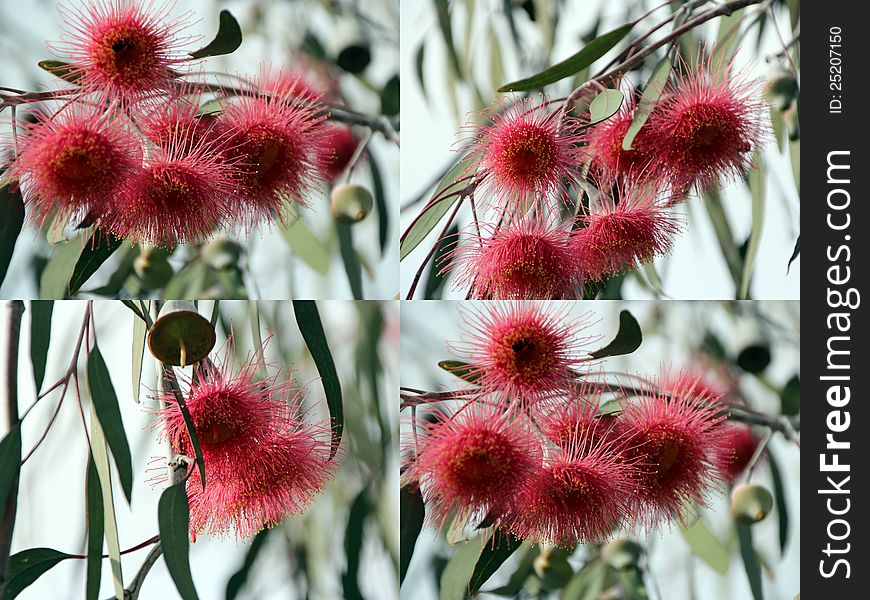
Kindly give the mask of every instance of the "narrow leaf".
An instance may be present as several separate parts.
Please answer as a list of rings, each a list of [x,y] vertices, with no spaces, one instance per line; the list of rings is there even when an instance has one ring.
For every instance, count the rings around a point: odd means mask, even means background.
[[[265,544],[268,536],[272,529],[264,529],[255,535],[245,556],[242,567],[235,573],[230,578],[227,583],[227,587],[225,595],[225,600],[235,600],[239,593],[246,583],[251,569]]]
[[[370,509],[368,498],[368,488],[363,488],[357,495],[350,507],[344,542],[344,551],[346,559],[346,568],[342,576],[342,586],[345,600],[363,600],[358,581],[360,561],[364,539],[364,528],[366,517]]]
[[[606,89],[597,95],[592,101],[589,106],[590,124],[594,124],[606,120],[615,114],[620,108],[624,100],[624,96],[621,91],[613,89]]]
[[[313,234],[303,221],[300,219],[288,228],[281,227],[281,231],[284,238],[294,255],[299,258],[315,271],[321,274],[327,273],[329,266],[329,253],[320,241]]]
[[[492,89],[496,89],[505,78],[504,68],[502,58],[502,52],[497,32],[491,28],[489,37],[490,41],[489,67],[490,71],[490,84]]]
[[[368,161],[372,182],[372,194],[374,198],[378,222],[379,245],[382,255],[387,248],[389,225],[389,220],[390,212],[387,207],[386,198],[386,192],[379,164],[369,147],[367,150],[369,160]]]
[[[730,564],[730,554],[728,550],[709,529],[703,520],[699,518],[690,526],[680,528],[681,534],[695,555],[719,574],[724,575],[728,572]]]
[[[45,267],[40,278],[40,299],[63,299],[68,297],[68,283],[82,251],[81,239],[76,238],[56,246],[53,253]]]
[[[166,566],[182,600],[198,600],[189,564],[189,508],[185,480],[165,488],[158,502],[158,521],[160,540]]]
[[[87,371],[94,409],[116,463],[121,484],[128,502],[131,502],[133,479],[132,462],[130,449],[124,429],[117,397],[106,365],[98,347],[95,345],[88,357]]]
[[[741,555],[752,594],[754,600],[763,600],[763,594],[761,568],[756,551],[753,544],[751,526],[738,523],[736,525]]]
[[[470,594],[476,594],[480,589],[499,568],[522,544],[522,540],[516,537],[507,531],[495,530],[491,537],[483,547],[474,567],[468,586]]]
[[[86,480],[86,503],[87,537],[86,595],[86,600],[98,600],[99,594],[102,566],[103,540],[105,531],[104,524],[105,517],[100,479],[93,456],[89,456]]]
[[[621,41],[633,27],[632,22],[596,38],[590,42],[580,51],[563,61],[552,66],[537,74],[527,78],[501,86],[497,92],[526,91],[538,89],[572,75],[589,66],[604,55]]]
[[[81,77],[81,72],[68,63],[56,60],[42,60],[37,63],[40,68],[57,77],[69,83],[76,84]]]
[[[47,356],[50,343],[53,306],[53,301],[46,301],[32,300],[30,304],[31,325],[30,330],[30,354],[36,391],[40,392],[44,379]]]
[[[671,64],[667,57],[660,60],[654,69],[650,78],[645,86],[634,117],[627,131],[622,144],[623,150],[631,150],[633,142],[653,111],[663,92],[667,81],[671,73]]]
[[[719,18],[719,26],[713,60],[715,64],[720,64],[721,61],[727,61],[734,53],[739,36],[740,26],[744,16],[744,9],[741,8]]]
[[[628,310],[621,310],[620,316],[619,328],[616,337],[606,346],[590,354],[590,356],[596,359],[613,356],[629,354],[635,351],[642,344],[642,333],[638,322]]]
[[[15,554],[10,557],[6,576],[3,600],[13,600],[25,589],[33,583],[42,575],[63,560],[74,558],[74,556],[48,548],[33,548]]]
[[[423,96],[425,99],[427,96],[426,91],[424,71],[425,59],[425,52],[426,46],[424,41],[419,47],[415,57],[415,63],[417,79]]]
[[[606,564],[600,560],[597,560],[588,564],[569,581],[565,588],[560,600],[597,600],[603,590],[606,583],[608,573],[608,569]]]
[[[97,230],[85,245],[75,265],[67,288],[70,295],[75,295],[87,281],[108,258],[122,245],[123,241],[112,234],[105,234]]]
[[[400,487],[400,586],[403,581],[413,555],[414,550],[417,539],[422,529],[425,515],[425,507],[419,486],[406,484]]]
[[[144,350],[147,331],[146,323],[134,314],[133,319],[132,363],[132,388],[133,398],[136,403],[139,403]]]
[[[461,79],[462,77],[462,70],[458,54],[454,43],[451,18],[449,4],[448,0],[433,0],[438,19],[439,25],[443,38],[448,50],[448,54],[455,74]]]
[[[113,580],[113,585],[117,600],[124,600],[124,586],[120,555],[120,549],[111,478],[111,468],[109,460],[107,443],[104,433],[92,403],[91,410],[91,434],[90,438],[92,455],[99,479],[104,511],[104,534],[106,541]]]
[[[646,588],[641,571],[635,567],[625,570],[619,571],[618,576],[623,589],[624,595],[621,597],[625,600],[649,600],[649,594]]]
[[[242,32],[238,22],[228,10],[222,10],[219,15],[219,27],[215,38],[206,46],[194,52],[190,53],[191,58],[197,59],[212,56],[216,56],[230,54],[236,50],[242,43]]]
[[[4,506],[9,495],[18,477],[22,451],[22,441],[20,423],[15,423],[0,443],[0,502]]]
[[[757,157],[758,167],[749,174],[749,184],[752,200],[752,225],[746,253],[744,260],[741,282],[738,299],[749,299],[749,288],[752,276],[755,259],[758,253],[764,220],[765,204],[765,173],[760,157]]]
[[[779,538],[780,549],[783,554],[788,541],[789,527],[789,512],[785,496],[785,488],[780,469],[778,463],[768,447],[767,454],[768,462],[770,469],[772,480],[772,487],[776,510],[778,516]]]
[[[6,185],[0,187],[0,286],[3,282],[13,255],[15,245],[22,228],[25,215],[25,210],[22,196],[17,187]]]
[[[443,360],[438,362],[438,366],[442,369],[469,383],[475,384],[479,378],[480,375],[479,370],[465,362],[453,360]]]
[[[486,593],[499,595],[509,597],[514,597],[519,593],[526,581],[534,573],[534,561],[540,553],[540,549],[538,545],[533,545],[529,542],[524,542],[522,546],[520,563],[510,577],[506,584],[497,588],[485,591]]]
[[[332,421],[332,447],[330,458],[334,456],[340,445],[344,424],[341,385],[322,325],[319,313],[315,302],[311,300],[293,300],[293,307],[296,320],[309,351],[320,375]]]
[[[440,578],[440,600],[465,600],[468,594],[468,583],[476,566],[477,560],[484,545],[489,542],[488,536],[481,535],[458,546],[455,550]]]
[[[735,242],[733,232],[724,209],[719,191],[715,188],[703,194],[705,206],[717,237],[719,245],[735,286],[739,286],[742,269],[742,261],[739,250]]]
[[[350,224],[336,223],[337,236],[339,243],[340,253],[349,284],[354,300],[362,300],[364,297],[362,282],[362,272],[360,262],[353,245],[353,232]]]
[[[787,272],[789,271],[792,264],[800,255],[800,234],[796,241],[794,246],[793,251],[788,262],[787,268]]]
[[[800,395],[801,391],[800,380],[800,376],[796,374],[787,382],[780,393],[781,405],[781,414],[788,416],[797,416],[800,412]]]

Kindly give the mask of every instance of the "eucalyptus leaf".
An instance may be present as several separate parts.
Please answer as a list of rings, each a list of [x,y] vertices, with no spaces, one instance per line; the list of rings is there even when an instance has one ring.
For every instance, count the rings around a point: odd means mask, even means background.
[[[8,184],[0,187],[0,285],[2,285],[8,270],[13,254],[16,242],[22,229],[25,215],[25,210],[23,198],[18,188]]]
[[[621,310],[619,320],[619,328],[616,337],[606,346],[590,354],[591,357],[596,359],[633,353],[642,344],[642,332],[637,321],[628,310]]]
[[[72,555],[48,548],[32,548],[15,554],[10,557],[6,573],[3,600],[10,600],[14,599],[46,572],[62,561],[76,557]]]
[[[158,521],[160,540],[165,562],[170,575],[182,600],[199,600],[193,581],[189,563],[189,507],[185,480],[165,488],[158,502]]]
[[[242,44],[242,32],[238,22],[232,14],[227,10],[222,10],[219,15],[219,27],[215,38],[206,46],[196,51],[189,54],[193,59],[230,54],[236,50]]]
[[[44,379],[48,349],[50,344],[51,332],[51,324],[53,308],[53,301],[32,300],[30,304],[30,354],[35,384],[35,388],[38,393],[41,389]]]
[[[730,564],[730,552],[709,529],[703,519],[699,518],[689,527],[682,526],[680,530],[683,537],[691,549],[693,554],[719,574],[724,575],[728,572]]]
[[[623,140],[622,148],[627,151],[631,150],[634,140],[651,115],[664,90],[672,69],[669,59],[666,57],[661,59],[654,69],[643,91],[634,117]]]
[[[597,95],[592,101],[589,106],[590,124],[594,124],[608,119],[618,111],[624,101],[624,96],[621,91],[613,89],[606,89]]]
[[[423,526],[425,514],[425,507],[420,489],[418,485],[405,484],[400,487],[400,586],[403,581],[413,555],[416,542]]]

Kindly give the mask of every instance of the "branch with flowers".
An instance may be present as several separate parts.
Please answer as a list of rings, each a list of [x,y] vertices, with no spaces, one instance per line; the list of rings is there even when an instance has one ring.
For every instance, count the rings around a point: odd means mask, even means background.
[[[403,579],[413,562],[415,542],[425,526],[440,531],[452,547],[440,583],[442,596],[452,597],[454,589],[472,595],[482,591],[517,598],[521,590],[573,594],[575,589],[614,589],[628,597],[648,597],[655,583],[650,537],[677,528],[696,557],[724,576],[729,572],[730,552],[709,529],[724,490],[730,491],[730,526],[736,531],[754,598],[761,598],[759,568],[752,540],[753,526],[775,511],[783,553],[790,531],[782,472],[769,446],[774,438],[791,447],[800,447],[799,381],[777,388],[765,375],[771,351],[760,342],[748,345],[731,358],[710,331],[699,354],[682,369],[663,362],[655,375],[620,372],[607,367],[614,357],[631,355],[643,345],[642,327],[628,310],[621,310],[618,331],[608,344],[592,333],[591,313],[580,315],[573,303],[489,302],[458,309],[462,319],[460,339],[445,343],[456,359],[439,361],[438,367],[456,377],[439,392],[404,386],[399,394],[404,412],[402,458]],[[754,385],[782,397],[782,412],[769,412],[756,406]],[[508,583],[500,587],[493,576],[517,552],[524,557],[512,564]],[[769,483],[762,483],[756,467],[765,462],[770,470]],[[752,322],[757,316],[735,307],[735,316]],[[671,302],[666,311],[688,311]],[[712,305],[699,311],[712,317]]]
[[[750,298],[757,259],[782,261],[784,277],[799,254],[799,234],[793,221],[788,226],[793,245],[779,249],[761,243],[770,210],[768,196],[785,195],[782,209],[791,219],[798,209],[799,131],[797,121],[799,86],[799,38],[782,33],[783,20],[799,33],[798,9],[770,0],[731,0],[723,2],[692,1],[673,8],[667,1],[647,11],[643,2],[626,2],[626,8],[642,16],[599,35],[600,16],[585,46],[573,55],[528,77],[505,84],[502,61],[513,58],[522,70],[529,70],[525,54],[510,58],[500,51],[498,30],[491,28],[493,55],[489,60],[503,79],[490,82],[499,96],[487,107],[479,90],[480,74],[473,70],[463,73],[468,86],[476,90],[479,109],[471,112],[456,146],[458,157],[442,174],[431,194],[422,194],[403,206],[403,212],[426,200],[401,237],[401,257],[422,256],[412,269],[405,298],[413,298],[424,280],[427,297],[440,294],[447,283],[468,299],[546,299],[619,298],[629,280],[654,297],[667,297],[667,259],[675,248],[687,248],[678,239],[694,216],[690,205],[701,199],[713,227],[715,241],[736,299]],[[753,33],[777,49],[766,57],[771,64],[766,83],[739,50]],[[748,224],[736,223],[730,197],[735,183],[744,183],[749,195]],[[767,169],[769,154],[787,153],[795,177],[794,194],[777,169]],[[569,26],[556,7],[554,13],[537,19],[552,51],[555,25]],[[519,11],[510,6],[486,16],[510,22],[516,48],[524,48],[513,24]],[[696,36],[711,23],[719,25],[716,43]],[[621,51],[593,76],[591,68],[621,46]],[[469,3],[463,13],[469,31],[478,15]],[[562,97],[556,97],[572,77],[571,89]],[[530,94],[544,90],[539,100]]]
[[[344,80],[364,79],[371,54],[328,56],[323,48],[294,51],[292,67],[261,64],[258,74],[206,71],[206,59],[233,54],[242,44],[241,26],[228,10],[221,11],[216,38],[197,50],[190,29],[192,14],[173,15],[171,3],[159,5],[135,0],[78,4],[72,0],[60,7],[65,27],[61,41],[48,44],[59,60],[43,60],[38,65],[66,85],[61,88],[37,91],[0,87],[0,110],[10,115],[10,134],[3,139],[1,211],[7,221],[0,259],[0,284],[12,259],[15,238],[26,225],[40,229],[53,252],[40,278],[40,297],[62,298],[88,294],[107,297],[154,295],[171,298],[200,296],[244,298],[261,293],[249,263],[255,234],[275,228],[303,267],[325,276],[333,249],[342,256],[352,297],[364,298],[363,273],[377,277],[369,262],[382,259],[389,238],[388,186],[376,157],[377,137],[395,155],[399,145],[398,80],[350,93]],[[329,197],[326,231],[311,231],[312,213],[326,210]],[[367,235],[365,252],[355,249],[353,231]],[[381,114],[370,114],[354,105],[371,105],[373,99],[380,104]],[[107,261],[101,284],[84,287]],[[378,222],[351,228],[375,211]],[[370,52],[364,38],[352,47]],[[341,10],[332,17],[345,19]]]

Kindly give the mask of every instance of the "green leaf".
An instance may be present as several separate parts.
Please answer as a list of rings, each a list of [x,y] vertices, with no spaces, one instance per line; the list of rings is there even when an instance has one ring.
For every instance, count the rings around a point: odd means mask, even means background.
[[[103,539],[105,531],[104,524],[104,507],[99,475],[92,455],[89,455],[88,468],[86,479],[86,504],[87,538],[86,594],[86,600],[98,600],[99,594],[102,566]]]
[[[82,251],[81,239],[72,239],[57,246],[45,267],[40,278],[40,299],[63,299],[69,297],[68,283]]]
[[[91,238],[85,245],[75,265],[67,288],[70,295],[75,295],[84,284],[111,255],[122,245],[123,241],[110,233],[106,234],[97,229]]]
[[[22,450],[22,443],[20,422],[14,424],[9,431],[0,442],[0,503],[5,506],[10,493],[18,479]]]
[[[54,60],[42,60],[37,63],[40,68],[57,77],[69,83],[76,84],[81,77],[81,71],[70,64],[62,61]]]
[[[540,549],[538,545],[527,542],[523,542],[522,546],[520,563],[509,578],[508,582],[504,585],[494,589],[485,591],[486,593],[499,595],[509,597],[513,597],[517,596],[528,578],[534,573],[534,562],[536,558],[540,553]]]
[[[362,281],[362,272],[359,259],[354,248],[353,239],[352,225],[335,222],[341,257],[354,300],[362,300],[364,296]]]
[[[623,589],[624,595],[621,597],[625,600],[649,600],[649,595],[645,585],[641,571],[637,567],[619,571],[618,576]]]
[[[753,544],[752,537],[751,525],[737,523],[736,526],[740,549],[740,553],[743,560],[745,570],[752,594],[754,600],[763,600],[763,593],[761,572],[761,568],[759,560]]]
[[[620,316],[619,328],[616,337],[606,346],[590,354],[591,357],[596,359],[613,356],[629,354],[635,351],[642,344],[642,333],[638,322],[628,310],[621,310]]]
[[[132,388],[133,398],[136,403],[139,403],[144,350],[147,333],[146,323],[137,316],[133,315],[132,369]]]
[[[713,59],[713,64],[719,64],[722,60],[724,64],[734,54],[739,36],[740,25],[744,15],[744,9],[741,8],[719,18],[719,26]]]
[[[315,302],[311,300],[293,300],[293,306],[295,317],[301,333],[320,375],[332,421],[332,447],[330,458],[334,457],[340,445],[344,424],[341,385],[322,325],[319,313]]]
[[[790,416],[794,416],[800,414],[800,376],[796,374],[786,383],[782,390],[780,395],[781,399],[781,411],[783,415]]]
[[[771,357],[770,348],[765,344],[754,344],[746,347],[739,352],[736,363],[740,368],[749,373],[756,374],[762,373],[771,362]]]
[[[746,253],[744,260],[741,282],[738,299],[749,299],[749,290],[755,259],[757,255],[761,237],[764,220],[765,204],[765,178],[764,169],[760,157],[757,157],[758,167],[749,174],[749,184],[752,200],[752,225]]]
[[[793,262],[799,257],[800,253],[800,234],[795,243],[792,254],[788,262],[787,271],[788,272]]]
[[[608,569],[606,564],[599,560],[589,563],[572,578],[565,587],[560,600],[597,600],[603,590],[607,580]]]
[[[469,594],[476,594],[489,579],[514,552],[523,545],[523,541],[507,531],[495,530],[490,538],[483,547],[475,565],[468,584]]]
[[[108,444],[114,457],[122,487],[127,500],[131,502],[133,479],[132,462],[130,449],[124,429],[117,397],[107,367],[98,347],[95,344],[88,357],[87,369],[88,381],[91,392],[94,409]]]
[[[526,91],[538,89],[572,75],[591,65],[619,43],[628,33],[632,29],[634,24],[630,23],[596,38],[590,42],[581,50],[562,62],[556,64],[533,76],[501,86],[497,92]]]
[[[462,79],[462,75],[463,71],[461,67],[459,57],[454,43],[450,11],[448,0],[433,0],[442,36],[447,47],[448,53],[455,75]]]
[[[479,370],[465,362],[453,360],[442,360],[437,364],[440,368],[469,383],[476,384],[476,383],[480,376]]]
[[[623,150],[631,150],[633,142],[653,111],[663,92],[667,81],[670,76],[672,68],[669,60],[666,56],[657,64],[645,86],[634,117],[627,131],[622,144]]]
[[[491,28],[489,37],[490,41],[489,56],[490,84],[492,89],[496,89],[505,78],[504,68],[502,58],[502,52],[497,32]]]
[[[184,600],[198,600],[189,564],[189,508],[185,480],[165,488],[158,502],[158,521],[160,541],[166,566],[180,596]]]
[[[451,207],[458,200],[459,196],[451,196],[425,208],[405,234],[400,243],[400,260],[402,260],[421,243],[436,226]],[[457,181],[465,172],[468,166],[465,158],[462,158],[447,172],[432,194],[432,198],[439,196],[442,192]]]
[[[427,98],[424,71],[426,44],[425,46],[425,39],[420,45],[415,57],[415,68],[418,82],[420,86],[423,97]]]
[[[92,289],[84,290],[84,293],[111,297],[115,297],[133,275],[136,279],[136,286],[140,285],[141,281],[135,273],[134,268],[134,263],[139,255],[140,251],[139,247],[128,242],[122,242],[121,257],[117,267],[104,285]],[[138,287],[135,293],[131,290],[131,295],[135,296],[138,291]]]
[[[91,404],[91,433],[90,438],[92,455],[100,483],[104,513],[104,531],[113,579],[113,585],[117,600],[124,600],[124,587],[118,534],[111,477],[111,466],[109,460],[107,442],[95,410],[95,405]]]
[[[367,150],[369,160],[368,161],[372,182],[372,193],[374,198],[378,222],[379,246],[382,255],[387,248],[389,225],[389,220],[390,212],[387,207],[386,198],[386,192],[379,164],[372,152],[370,147]]]
[[[75,557],[71,555],[48,548],[33,548],[15,554],[10,557],[7,570],[3,600],[11,600],[15,598],[25,589],[33,583],[42,575],[61,561]]]
[[[468,593],[468,583],[476,566],[477,560],[484,545],[490,542],[488,536],[481,535],[456,547],[440,578],[440,600],[465,600]]]
[[[191,58],[196,59],[212,56],[216,56],[230,54],[236,50],[242,43],[242,32],[238,22],[228,10],[222,10],[219,15],[219,27],[215,38],[206,46],[194,52],[190,53]]]
[[[358,581],[360,558],[364,541],[364,529],[366,517],[370,510],[370,504],[368,500],[368,488],[363,488],[357,495],[350,507],[344,542],[344,548],[346,560],[346,568],[342,576],[343,597],[348,600],[363,600]]]
[[[269,534],[274,529],[264,529],[255,535],[245,556],[242,567],[228,579],[225,600],[235,600],[241,590],[247,581],[250,571],[266,541]]]
[[[778,517],[780,551],[784,554],[788,540],[789,526],[789,512],[785,497],[786,493],[780,469],[778,463],[769,448],[767,450],[767,458],[771,473],[773,494]]]
[[[431,265],[428,271],[423,299],[440,299],[447,274],[442,272],[439,265],[443,264],[444,258],[454,245],[459,233],[458,225],[454,224],[448,230],[446,235],[438,241],[435,251],[430,261]]]
[[[613,89],[606,89],[597,95],[592,101],[589,106],[590,124],[594,124],[605,120],[611,117],[617,112],[624,101],[624,96],[621,91]]]
[[[792,169],[793,177],[798,194],[800,193],[800,139],[789,140],[789,150]]]
[[[714,188],[704,193],[703,197],[708,214],[715,231],[720,248],[727,265],[735,287],[739,286],[742,270],[742,260],[739,249],[735,243],[733,233],[722,204],[721,196],[719,190]]]
[[[323,245],[313,234],[300,218],[290,228],[280,227],[284,238],[294,255],[299,258],[314,270],[322,275],[327,273],[329,266],[329,253]]]
[[[15,245],[22,228],[25,215],[25,210],[22,196],[19,190],[8,185],[0,186],[0,285],[2,285],[8,270],[13,254]]]
[[[698,518],[690,527],[680,527],[681,534],[695,555],[719,574],[724,575],[728,572],[730,564],[730,554],[728,550],[710,530],[702,519]]]
[[[425,507],[420,489],[418,485],[405,484],[400,487],[400,586],[403,581],[413,555],[417,539],[422,529],[425,515]]]
[[[30,317],[31,322],[30,335],[30,354],[35,384],[37,393],[41,390],[44,379],[47,355],[50,343],[53,306],[53,301],[46,301],[32,300],[30,304]]]
[[[381,110],[381,114],[388,116],[394,116],[399,114],[400,106],[399,94],[400,84],[400,80],[398,75],[394,75],[389,79],[380,92]]]

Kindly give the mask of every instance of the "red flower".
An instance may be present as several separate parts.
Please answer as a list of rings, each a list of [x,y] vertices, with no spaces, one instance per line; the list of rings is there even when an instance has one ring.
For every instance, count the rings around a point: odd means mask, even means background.
[[[469,361],[471,370],[469,374],[483,390],[499,392],[503,395],[506,404],[516,399],[530,404],[556,392],[569,388],[576,377],[576,371],[591,359],[580,350],[590,340],[589,336],[579,337],[578,333],[585,325],[584,320],[570,320],[565,312],[571,309],[569,305],[552,308],[549,304],[513,303],[487,303],[485,310],[462,312],[467,326],[463,340],[449,345],[461,358]]]
[[[614,423],[614,415],[599,414],[602,389],[594,383],[584,381],[571,389],[566,393],[550,399],[545,399],[536,406],[536,423],[546,437],[563,450],[574,447],[584,441],[594,445],[602,444],[611,435]]]
[[[727,432],[727,441],[722,458],[722,465],[727,481],[733,483],[743,472],[754,455],[760,442],[750,427],[742,425],[730,425],[722,425]]]
[[[538,213],[530,217],[517,216],[507,225],[500,227],[487,223],[469,226],[464,233],[464,238],[454,250],[445,255],[444,259],[447,263],[442,272],[453,271],[457,273],[454,282],[455,287],[472,290],[472,297],[486,299],[558,299],[568,296],[573,284],[572,252],[569,246],[569,232],[563,227],[551,225],[547,216]],[[478,235],[478,225],[482,233]]]
[[[324,178],[330,182],[335,181],[345,170],[359,145],[360,141],[354,134],[352,128],[342,125],[323,125],[326,129],[324,139]]]
[[[82,10],[61,6],[61,13],[68,26],[64,41],[55,43],[53,47],[62,59],[69,61],[72,70],[69,77],[77,77],[76,83],[87,91],[97,91],[111,98],[119,98],[123,103],[133,102],[152,92],[164,90],[177,74],[173,72],[191,59],[180,49],[191,37],[178,37],[179,32],[188,26],[189,15],[170,17],[173,2],[135,2],[131,0],[91,0]]]

